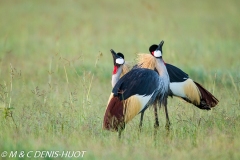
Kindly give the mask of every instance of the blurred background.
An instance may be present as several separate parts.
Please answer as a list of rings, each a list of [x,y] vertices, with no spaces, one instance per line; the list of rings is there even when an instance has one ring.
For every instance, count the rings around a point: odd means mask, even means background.
[[[135,53],[141,52],[148,53],[148,49],[151,44],[158,43],[162,40],[166,41],[163,49],[165,61],[176,65],[191,73],[190,76],[197,76],[196,72],[220,72],[232,70],[239,68],[238,62],[239,50],[239,30],[240,26],[238,5],[239,1],[190,1],[186,0],[182,1],[174,0],[170,2],[158,1],[130,1],[124,0],[120,2],[114,2],[109,0],[99,1],[90,0],[90,1],[75,0],[65,1],[26,1],[22,0],[18,1],[10,0],[12,1],[1,1],[0,15],[1,21],[0,25],[1,29],[0,34],[0,50],[2,62],[1,72],[4,72],[4,66],[9,67],[10,60],[15,65],[23,69],[31,67],[31,73],[40,71],[49,64],[49,58],[56,54],[63,56],[67,59],[77,59],[80,55],[85,63],[81,64],[76,64],[77,70],[86,69],[90,69],[93,65],[99,53],[104,54],[99,63],[100,67],[98,71],[107,70],[111,67],[109,52],[111,48],[124,53],[128,61],[132,61],[135,57]]]

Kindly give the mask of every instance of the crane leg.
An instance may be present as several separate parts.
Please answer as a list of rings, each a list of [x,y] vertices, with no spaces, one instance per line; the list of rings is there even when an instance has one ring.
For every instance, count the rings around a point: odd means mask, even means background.
[[[154,110],[155,120],[154,128],[158,128],[159,126],[158,113],[157,107],[157,103],[154,103],[153,106],[154,106]]]
[[[118,131],[118,138],[121,139],[121,135],[122,131],[120,128]]]
[[[170,128],[170,124],[171,124],[169,119],[167,107],[167,99],[164,100],[164,104],[166,119],[166,123],[165,127],[169,132]]]
[[[118,138],[121,139],[121,135],[123,130],[124,130],[125,126],[125,122],[121,123],[118,127]]]
[[[144,110],[143,112],[141,112],[140,122],[139,127],[139,131],[141,132],[142,127],[142,123],[144,114]]]

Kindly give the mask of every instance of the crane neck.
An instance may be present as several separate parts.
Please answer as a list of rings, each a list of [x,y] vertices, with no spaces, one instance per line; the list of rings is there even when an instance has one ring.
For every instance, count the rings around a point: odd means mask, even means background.
[[[118,70],[115,72],[113,72],[112,77],[112,88],[113,88],[120,78],[120,76],[123,70],[123,65],[122,65],[118,67],[116,66],[114,66],[114,70]]]
[[[167,71],[166,66],[163,60],[164,59],[158,58],[156,60],[157,64],[156,62],[156,69],[158,72],[159,76],[164,77],[166,76],[169,80],[169,76]]]

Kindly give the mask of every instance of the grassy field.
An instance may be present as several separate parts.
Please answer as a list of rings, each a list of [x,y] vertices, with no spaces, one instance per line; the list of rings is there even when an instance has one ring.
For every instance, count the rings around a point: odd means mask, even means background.
[[[36,151],[87,151],[81,159],[139,159],[170,159],[188,160],[197,159],[240,159],[240,62],[240,20],[240,1],[235,0],[189,1],[185,0],[181,1],[175,0],[167,2],[141,0],[103,1],[93,0],[83,1],[71,0],[67,1],[59,0],[34,0],[12,0],[6,1],[0,0],[0,7],[0,160],[3,152],[7,150],[7,160],[11,151],[18,151],[16,159],[24,159],[18,154],[23,150],[25,154],[31,151],[32,160]],[[138,127],[140,116],[135,117],[127,126],[120,141],[115,133],[102,130],[102,122],[107,102],[111,89],[112,58],[109,50],[113,49],[124,53],[127,61],[134,62],[138,52],[148,53],[148,49],[151,44],[158,43],[162,40],[165,41],[163,52],[165,61],[175,65],[187,72],[191,78],[200,83],[217,97],[221,103],[210,111],[203,111],[177,98],[169,98],[168,103],[172,126],[169,134],[164,130],[165,121],[163,109],[159,111],[160,121],[160,127],[156,137],[153,133],[154,118],[152,108],[145,112],[143,131],[139,134]],[[68,159],[66,155],[55,157],[44,157],[48,159]],[[38,156],[34,159],[44,159]],[[78,159],[74,157],[70,159]]]

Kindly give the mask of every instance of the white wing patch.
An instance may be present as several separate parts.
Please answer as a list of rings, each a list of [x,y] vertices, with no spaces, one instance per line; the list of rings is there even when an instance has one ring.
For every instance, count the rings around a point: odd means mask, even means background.
[[[124,59],[122,58],[117,58],[116,61],[117,64],[124,64]]]
[[[176,82],[170,83],[170,88],[174,95],[181,97],[183,97],[187,98],[185,92],[184,91],[184,87],[186,83],[186,81],[182,82]]]
[[[161,51],[159,50],[155,51],[154,52],[154,56],[157,57],[161,57],[162,55]]]
[[[141,108],[140,113],[142,111],[151,98],[153,94],[146,96],[140,95],[138,94],[134,95],[138,98],[141,104]]]

